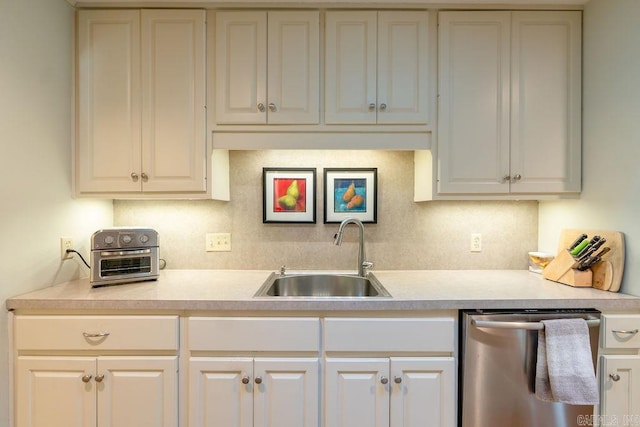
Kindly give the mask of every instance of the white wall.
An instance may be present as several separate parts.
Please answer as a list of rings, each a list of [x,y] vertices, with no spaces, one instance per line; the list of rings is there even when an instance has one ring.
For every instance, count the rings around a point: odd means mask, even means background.
[[[71,97],[73,9],[63,0],[0,0],[0,305],[0,426],[9,426],[9,354],[7,314],[4,304],[5,298],[88,274],[77,260],[60,262],[59,236],[74,237],[77,249],[87,250],[90,234],[98,228],[112,223],[112,205],[111,201],[72,200],[71,194]]]
[[[640,296],[640,70],[640,2],[636,0],[591,0],[585,6],[583,24],[583,192],[580,200],[572,201],[539,203],[539,246],[541,250],[555,250],[559,233],[562,228],[584,228],[614,230],[624,232],[626,240],[626,259],[624,276],[621,291]]]

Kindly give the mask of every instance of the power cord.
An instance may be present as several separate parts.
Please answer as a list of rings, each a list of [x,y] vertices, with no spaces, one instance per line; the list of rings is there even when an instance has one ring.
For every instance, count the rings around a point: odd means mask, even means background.
[[[90,266],[86,261],[82,255],[82,254],[77,251],[73,249],[66,249],[66,253],[74,253],[78,255],[88,269],[90,269]]]

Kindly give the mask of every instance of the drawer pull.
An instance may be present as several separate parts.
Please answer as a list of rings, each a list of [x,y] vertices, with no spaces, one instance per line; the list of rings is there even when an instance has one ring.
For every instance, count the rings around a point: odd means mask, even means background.
[[[89,383],[92,377],[92,375],[85,375],[81,377],[82,381],[85,383]]]
[[[613,333],[620,334],[627,334],[634,335],[638,333],[640,331],[637,329],[633,329],[635,330],[612,330]]]
[[[91,333],[83,332],[83,336],[86,338],[104,338],[109,336],[110,334],[109,332],[93,333]]]
[[[609,378],[610,377],[612,381],[616,382],[620,380],[620,376],[617,374],[609,374]]]

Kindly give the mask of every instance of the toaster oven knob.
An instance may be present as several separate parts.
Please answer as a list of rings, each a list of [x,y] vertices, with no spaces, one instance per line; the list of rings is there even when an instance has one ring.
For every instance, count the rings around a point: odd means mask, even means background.
[[[147,243],[149,240],[149,236],[145,234],[142,234],[140,237],[140,242],[143,243]]]
[[[110,235],[109,235],[104,238],[104,243],[107,245],[112,245],[114,242],[114,237]]]
[[[128,244],[131,243],[132,239],[130,235],[125,234],[125,235],[122,236],[122,241],[124,244]]]

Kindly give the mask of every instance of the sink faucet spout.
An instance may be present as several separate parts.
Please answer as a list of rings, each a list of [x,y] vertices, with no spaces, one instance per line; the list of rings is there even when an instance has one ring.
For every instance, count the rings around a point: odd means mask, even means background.
[[[359,241],[358,264],[358,275],[365,278],[366,271],[365,273],[366,268],[370,268],[374,265],[366,260],[364,242],[364,226],[362,222],[356,218],[349,217],[343,220],[340,225],[338,230],[334,237],[334,244],[338,246],[342,244],[342,240],[345,227],[349,224],[354,224],[358,226],[359,230]]]

